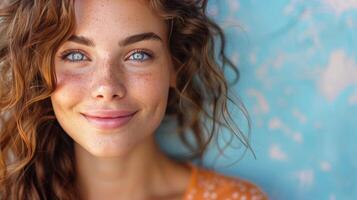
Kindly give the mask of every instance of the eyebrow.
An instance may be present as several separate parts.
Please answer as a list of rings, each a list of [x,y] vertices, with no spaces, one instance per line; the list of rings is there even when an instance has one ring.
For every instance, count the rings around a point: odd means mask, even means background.
[[[138,42],[146,40],[150,40],[163,41],[158,35],[152,32],[144,32],[146,33],[142,33],[129,36],[124,39],[118,43],[120,47],[121,46],[125,46]],[[67,40],[70,41],[91,47],[95,47],[95,43],[90,39],[83,36],[73,35]]]

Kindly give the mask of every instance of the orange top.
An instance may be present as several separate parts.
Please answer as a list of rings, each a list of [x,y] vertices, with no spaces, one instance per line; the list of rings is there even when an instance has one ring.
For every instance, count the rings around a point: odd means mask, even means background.
[[[189,163],[191,167],[192,171],[189,185],[185,193],[184,200],[268,200],[267,195],[258,187],[252,183],[248,181],[237,178],[229,177],[218,173],[208,169],[201,168]]]

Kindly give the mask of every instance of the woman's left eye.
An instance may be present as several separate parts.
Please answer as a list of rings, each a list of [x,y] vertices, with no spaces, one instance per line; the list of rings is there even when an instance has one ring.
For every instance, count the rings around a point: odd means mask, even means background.
[[[128,57],[129,60],[140,61],[138,62],[143,62],[151,58],[153,56],[148,53],[144,51],[137,51],[133,53]]]

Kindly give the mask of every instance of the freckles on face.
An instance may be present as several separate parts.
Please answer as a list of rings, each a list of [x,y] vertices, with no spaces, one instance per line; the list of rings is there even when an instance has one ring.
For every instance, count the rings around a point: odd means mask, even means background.
[[[83,75],[85,74],[74,73],[69,70],[63,69],[62,68],[63,64],[62,64],[57,61],[56,60],[55,65],[57,67],[56,72],[56,78],[57,82],[56,84],[56,88],[52,97],[56,99],[55,103],[58,102],[64,102],[61,104],[71,107],[75,102],[79,102],[85,96],[83,96],[88,90],[87,85],[88,87],[88,79],[84,76]]]
[[[87,81],[80,76],[69,72],[57,71],[56,76],[57,81],[56,88],[54,92],[51,97],[52,104],[57,120],[62,126],[65,130],[68,123],[64,122],[71,118],[72,118],[73,109],[75,108],[76,103],[81,101],[84,93],[87,89],[85,86],[87,85]],[[79,125],[74,123],[73,125]]]
[[[88,0],[75,2],[76,22],[76,27],[73,38],[62,45],[57,53],[55,64],[57,83],[56,89],[51,97],[52,104],[57,120],[68,135],[79,145],[92,154],[98,156],[118,156],[123,155],[155,132],[165,114],[169,88],[173,79],[171,58],[167,46],[167,32],[165,22],[149,8],[146,1],[138,0]],[[93,114],[96,120],[109,124],[119,116],[111,113],[119,113],[124,111],[136,113],[127,123],[119,127],[98,125],[87,119]],[[132,37],[142,35],[148,33],[156,37]]]
[[[147,73],[137,74],[136,76],[132,76],[128,83],[128,87],[132,89],[130,91],[133,97],[135,97],[137,101],[142,103],[142,106],[145,106],[147,109],[147,115],[152,117],[161,118],[163,113],[165,112],[168,95],[169,77],[167,76],[168,72],[162,69],[163,70],[156,70],[152,72]]]
[[[86,84],[87,86],[87,80],[82,78],[80,75],[75,74],[68,72],[56,72],[56,76],[57,82],[56,87],[56,91],[58,91],[60,90],[64,92],[70,92],[70,90],[68,89],[74,90],[72,89],[79,91],[84,91],[85,87]]]

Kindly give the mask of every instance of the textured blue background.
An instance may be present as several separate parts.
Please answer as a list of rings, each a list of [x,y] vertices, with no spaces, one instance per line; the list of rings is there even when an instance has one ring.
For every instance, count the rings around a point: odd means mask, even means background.
[[[230,167],[224,166],[239,158],[241,154],[231,147],[226,149],[226,157],[221,157],[217,160],[220,165],[217,170],[223,173],[248,179],[261,186],[271,199],[282,200],[307,200],[311,199],[326,200],[338,200],[357,199],[357,159],[354,155],[357,151],[357,118],[357,0],[289,0],[269,1],[247,0],[212,0],[207,11],[224,29],[228,36],[228,54],[240,68],[241,78],[234,90],[238,93],[246,106],[252,119],[252,133],[251,142],[257,158],[248,152],[239,162]],[[217,152],[213,147],[205,160],[206,166],[211,166]],[[175,151],[178,147],[175,141],[169,143],[164,136],[160,136],[169,151]],[[236,118],[244,129],[244,119],[238,116]]]

